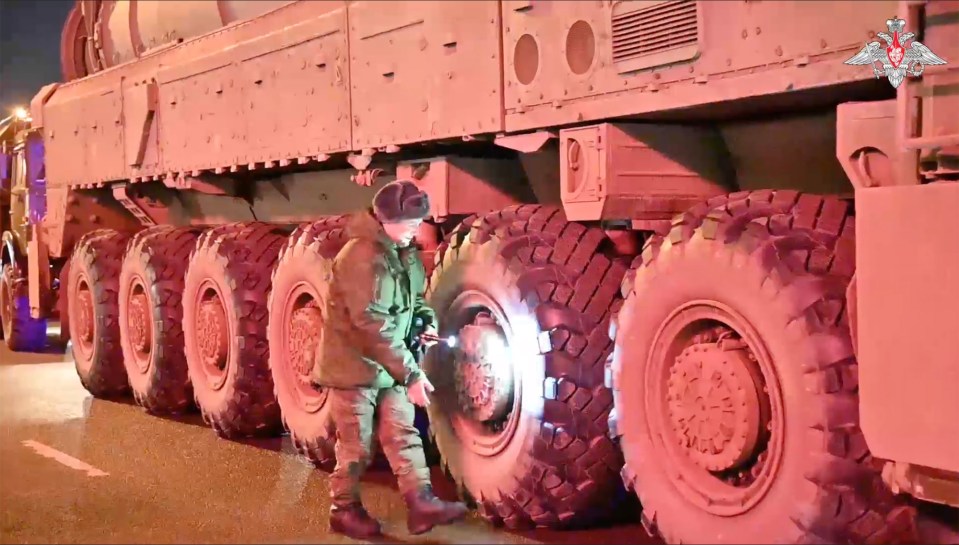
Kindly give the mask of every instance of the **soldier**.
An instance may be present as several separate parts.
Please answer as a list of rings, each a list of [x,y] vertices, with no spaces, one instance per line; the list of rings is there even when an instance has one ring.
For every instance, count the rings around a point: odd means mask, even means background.
[[[425,271],[414,246],[409,245],[429,210],[429,196],[410,181],[398,180],[383,186],[374,197],[372,209],[353,215],[346,229],[350,240],[335,258],[323,334],[313,378],[315,383],[328,389],[328,401],[336,428],[335,454],[337,462],[331,477],[332,508],[330,518],[331,530],[359,539],[381,535],[380,525],[363,507],[359,493],[359,480],[370,460],[374,425],[408,508],[407,526],[410,533],[419,534],[463,518],[467,510],[464,504],[441,501],[433,493],[420,435],[414,425],[414,405],[427,407],[433,387],[417,363],[407,344],[415,317],[422,319],[429,333],[436,334],[436,315],[424,301]]]

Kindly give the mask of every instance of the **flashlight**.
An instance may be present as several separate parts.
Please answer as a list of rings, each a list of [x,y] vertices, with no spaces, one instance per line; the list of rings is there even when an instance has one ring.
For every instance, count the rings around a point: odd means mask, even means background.
[[[424,334],[420,334],[420,338],[421,342],[440,342],[444,343],[449,347],[456,347],[456,336],[450,336],[446,338],[434,335],[423,333]]]

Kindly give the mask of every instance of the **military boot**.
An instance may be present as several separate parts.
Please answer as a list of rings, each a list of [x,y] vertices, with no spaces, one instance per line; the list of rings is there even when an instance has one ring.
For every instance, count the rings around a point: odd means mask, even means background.
[[[460,502],[447,502],[435,497],[431,486],[427,486],[404,496],[408,510],[407,525],[409,533],[415,535],[430,531],[434,526],[450,524],[463,518],[468,510],[465,504]]]
[[[356,503],[345,506],[335,506],[331,509],[330,520],[330,529],[334,532],[343,534],[354,539],[361,540],[381,535],[381,527],[379,522],[368,514],[362,504]]]

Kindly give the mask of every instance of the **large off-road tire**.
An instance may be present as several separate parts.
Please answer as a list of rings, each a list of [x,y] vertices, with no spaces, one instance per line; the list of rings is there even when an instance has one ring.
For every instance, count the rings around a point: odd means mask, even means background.
[[[72,354],[81,383],[93,396],[105,398],[117,396],[126,393],[129,387],[123,360],[120,337],[118,298],[120,269],[126,244],[130,235],[112,230],[104,229],[86,233],[78,242],[72,255],[66,284]]]
[[[59,348],[66,349],[70,340],[69,327],[69,310],[67,292],[68,280],[71,260],[68,257],[60,268],[58,279],[58,285],[55,302],[60,328],[56,341]]]
[[[46,319],[35,319],[31,317],[27,281],[13,263],[5,263],[0,272],[0,316],[2,320],[2,332],[3,338],[10,350],[16,352],[38,352],[45,348],[47,339],[46,334],[47,323]]]
[[[515,529],[534,527],[567,527],[594,522],[608,514],[620,483],[621,454],[608,435],[607,418],[613,399],[603,380],[605,361],[612,347],[607,333],[609,319],[620,303],[619,285],[629,263],[613,255],[612,246],[603,231],[567,221],[561,209],[537,206],[516,206],[482,216],[467,218],[439,248],[427,298],[439,317],[441,336],[460,335],[456,349],[438,345],[430,349],[424,366],[436,389],[429,409],[430,429],[442,459],[464,498],[475,503],[486,520]],[[459,346],[469,344],[467,357]]]
[[[615,396],[614,428],[621,433],[627,485],[634,487],[643,506],[643,523],[670,543],[728,543],[867,542],[883,533],[892,498],[881,482],[858,424],[857,368],[844,309],[846,287],[854,271],[854,221],[844,201],[786,191],[759,191],[719,197],[679,217],[667,235],[654,237],[637,260],[634,277],[624,281],[625,302],[616,322],[611,374]]]
[[[189,410],[194,400],[185,357],[182,324],[182,297],[185,272],[200,229],[165,226],[146,229],[136,234],[128,245],[120,273],[119,294],[120,337],[128,379],[137,403],[148,412],[154,414],[176,414]]]
[[[273,273],[273,283],[269,301],[269,315],[268,336],[270,347],[269,363],[284,424],[289,431],[291,439],[298,451],[317,466],[330,469],[335,465],[333,425],[324,390],[312,385],[311,376],[317,345],[321,335],[333,259],[348,239],[343,228],[347,217],[334,216],[300,227],[288,239]]]
[[[268,363],[269,349],[267,338],[267,305],[273,268],[287,235],[278,226],[257,222],[220,225],[204,232],[199,238],[190,259],[183,290],[183,327],[186,357],[196,402],[205,420],[221,436],[231,438],[275,435],[283,429]]]

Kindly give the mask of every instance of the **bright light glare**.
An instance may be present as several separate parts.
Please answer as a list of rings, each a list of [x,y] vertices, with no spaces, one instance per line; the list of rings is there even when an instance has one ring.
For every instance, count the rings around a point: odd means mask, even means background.
[[[22,120],[26,120],[29,115],[29,114],[25,108],[21,107],[17,107],[14,111],[14,115],[17,119]]]
[[[498,336],[491,336],[486,339],[486,349],[488,357],[494,362],[494,365],[498,365],[505,362],[508,366],[510,356],[508,346],[505,342],[505,340]]]
[[[446,344],[451,348],[456,346],[457,342],[457,340],[455,336],[451,336],[446,339]]]

